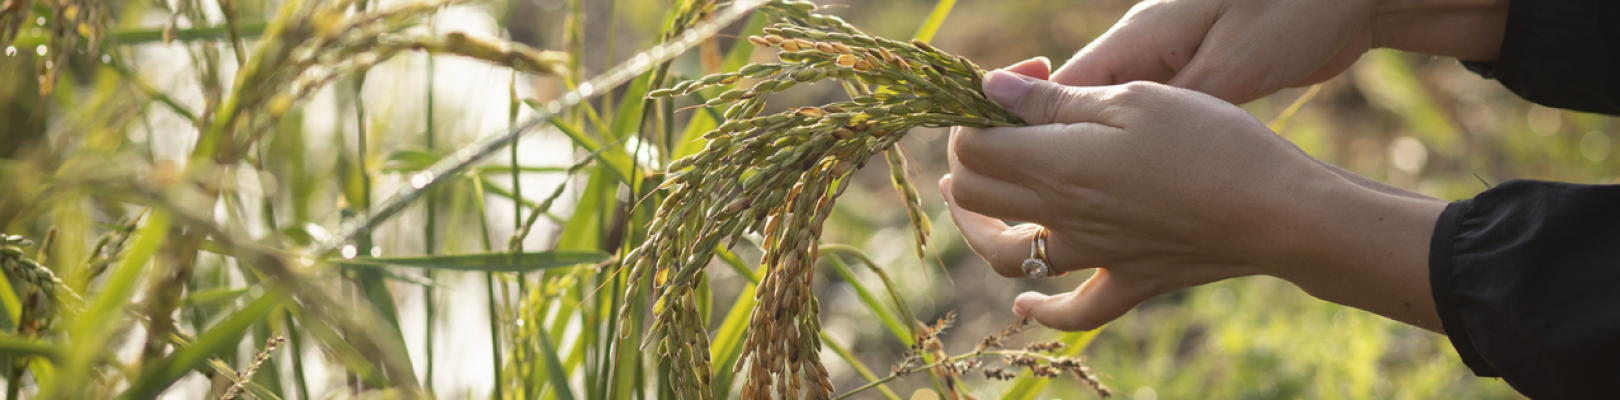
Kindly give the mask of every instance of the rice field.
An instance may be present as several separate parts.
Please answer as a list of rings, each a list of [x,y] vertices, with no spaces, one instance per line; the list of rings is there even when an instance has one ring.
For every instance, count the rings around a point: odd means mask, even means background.
[[[504,399],[921,398],[1518,398],[1504,382],[1471,376],[1443,337],[1315,299],[1274,278],[1242,278],[1161,296],[1097,332],[1063,333],[1022,322],[1008,310],[1019,291],[1069,291],[1087,274],[1037,281],[1002,279],[961,241],[932,182],[945,172],[945,126],[1010,126],[1024,123],[982,95],[982,72],[1039,54],[1061,61],[1106,29],[1131,2],[773,1],[168,0],[164,1],[11,0],[0,6],[0,127],[0,377],[10,398],[491,398]],[[1337,79],[1248,103],[1244,107],[1316,157],[1392,185],[1443,198],[1466,198],[1508,178],[1615,183],[1615,119],[1532,106],[1450,61],[1375,50]]]

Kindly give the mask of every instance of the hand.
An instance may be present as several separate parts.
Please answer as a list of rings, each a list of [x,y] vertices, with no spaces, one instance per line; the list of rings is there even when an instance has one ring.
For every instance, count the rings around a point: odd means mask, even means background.
[[[1427,286],[1427,245],[1432,226],[1445,203],[1411,194],[1395,195],[1357,185],[1276,135],[1243,110],[1203,93],[1151,83],[1096,87],[1068,87],[1045,81],[1047,65],[1039,61],[1023,63],[985,76],[986,93],[1032,125],[1018,128],[956,129],[951,142],[951,175],[940,182],[954,218],[971,247],[1003,276],[1023,277],[1019,265],[1028,255],[1033,226],[1008,227],[1001,220],[1031,222],[1049,228],[1048,257],[1059,272],[1100,267],[1094,276],[1071,294],[1051,297],[1027,292],[1015,301],[1015,311],[1056,329],[1090,330],[1114,319],[1149,298],[1178,289],[1239,276],[1263,274],[1286,278],[1319,297],[1373,311],[1420,326],[1438,326]]]
[[[1288,87],[1316,84],[1340,74],[1368,49],[1384,47],[1476,61],[1496,60],[1507,15],[1507,0],[1150,0],[1138,4],[1110,30],[1082,50],[1052,76],[1053,83],[1078,86],[1114,85],[1138,80],[1159,82],[1200,91],[1234,103],[1246,102]]]

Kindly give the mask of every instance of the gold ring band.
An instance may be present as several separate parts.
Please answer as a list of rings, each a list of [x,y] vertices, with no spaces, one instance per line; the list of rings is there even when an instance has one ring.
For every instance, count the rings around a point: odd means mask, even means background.
[[[1043,226],[1039,226],[1034,235],[1031,242],[1031,253],[1030,258],[1024,260],[1021,266],[1022,271],[1030,278],[1051,278],[1060,277],[1066,274],[1065,272],[1056,272],[1049,261],[1047,254],[1047,240],[1048,230]]]

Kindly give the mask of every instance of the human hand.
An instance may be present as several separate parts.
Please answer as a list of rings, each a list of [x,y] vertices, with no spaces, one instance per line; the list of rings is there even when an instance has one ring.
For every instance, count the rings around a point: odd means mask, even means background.
[[[952,215],[970,246],[1003,276],[1019,277],[1036,225],[1006,226],[1001,220],[1031,222],[1049,229],[1048,257],[1057,272],[1102,267],[1073,293],[1051,297],[1027,292],[1015,301],[1015,311],[1056,329],[1087,331],[1114,319],[1149,298],[1178,289],[1239,276],[1265,274],[1290,280],[1318,297],[1367,309],[1420,326],[1433,321],[1426,277],[1427,236],[1443,203],[1417,196],[1389,194],[1357,185],[1265,128],[1257,119],[1233,105],[1198,92],[1145,82],[1099,87],[1069,87],[1043,81],[1047,67],[1044,62],[1027,62],[985,76],[986,93],[1029,123],[1029,127],[955,130],[951,144],[951,175],[941,181]]]
[[[1153,0],[1139,3],[1110,30],[1079,52],[1050,78],[1055,83],[1077,86],[1115,85],[1138,80],[1160,82],[1201,91],[1234,103],[1244,103],[1289,87],[1315,84],[1340,74],[1368,49],[1384,47],[1476,61],[1496,60],[1507,15],[1507,0]]]

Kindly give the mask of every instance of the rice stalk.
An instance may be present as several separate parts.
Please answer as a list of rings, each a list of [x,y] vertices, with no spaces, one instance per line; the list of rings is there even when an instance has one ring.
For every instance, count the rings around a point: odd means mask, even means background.
[[[259,368],[263,364],[273,356],[273,352],[276,347],[285,341],[285,337],[276,336],[267,340],[263,349],[258,352],[250,366],[232,377],[234,382],[225,393],[220,396],[220,400],[232,400],[251,382],[251,378]]]
[[[946,379],[944,386],[951,399],[972,398],[956,391],[956,378],[977,370],[987,379],[1005,381],[1017,379],[1020,370],[1036,377],[1050,379],[1072,374],[1093,389],[1103,399],[1113,396],[1112,390],[1099,382],[1094,372],[1079,358],[1051,354],[1067,347],[1062,341],[1032,342],[1019,349],[1003,349],[1005,340],[1031,327],[1031,319],[1021,318],[998,332],[987,336],[970,352],[952,356],[946,354],[939,336],[955,322],[956,315],[953,311],[918,332],[915,342],[903,356],[901,363],[893,367],[889,376],[840,395],[836,399],[843,399],[915,372],[930,371]],[[979,358],[1000,355],[1003,367],[989,366]],[[928,358],[940,361],[927,362]]]
[[[706,331],[694,321],[693,295],[702,280],[702,271],[723,241],[751,231],[764,235],[766,273],[759,285],[742,356],[732,369],[747,372],[743,398],[831,398],[833,389],[820,358],[819,304],[810,291],[822,228],[836,200],[849,185],[848,176],[877,153],[888,150],[912,128],[955,126],[1020,126],[1022,121],[984,96],[980,89],[983,71],[966,59],[940,51],[922,41],[902,42],[870,36],[834,16],[813,13],[817,6],[805,1],[774,1],[761,8],[778,22],[747,40],[754,45],[780,49],[780,63],[755,64],[652,91],[650,97],[685,95],[749,78],[762,80],[749,89],[728,90],[703,103],[703,107],[725,107],[725,121],[703,137],[710,140],[703,152],[672,162],[662,188],[667,190],[645,242],[626,256],[633,286],[627,291],[627,300],[639,294],[642,277],[651,274],[655,321],[642,347],[652,346],[679,365],[697,365],[672,377],[683,383],[700,385],[695,395],[682,393],[680,398],[703,398],[709,392],[706,354]],[[796,85],[832,79],[841,83],[853,97],[848,101],[760,116],[766,98]],[[903,176],[896,181],[906,187]]]

